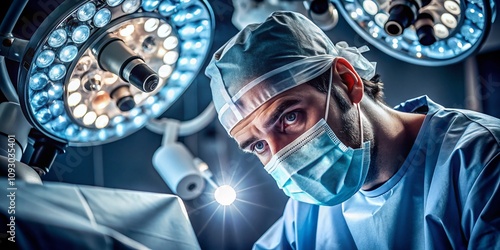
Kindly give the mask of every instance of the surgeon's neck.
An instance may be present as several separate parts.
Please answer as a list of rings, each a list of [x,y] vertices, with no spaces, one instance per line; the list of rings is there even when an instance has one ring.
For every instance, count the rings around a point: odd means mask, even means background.
[[[369,124],[366,128],[371,130],[373,134],[374,150],[375,155],[372,155],[370,167],[367,179],[362,188],[364,190],[372,190],[380,186],[388,180],[400,169],[411,149],[419,132],[421,126],[425,118],[425,115],[400,112],[376,103],[369,98],[364,98],[361,107],[363,111],[364,118],[364,122]]]

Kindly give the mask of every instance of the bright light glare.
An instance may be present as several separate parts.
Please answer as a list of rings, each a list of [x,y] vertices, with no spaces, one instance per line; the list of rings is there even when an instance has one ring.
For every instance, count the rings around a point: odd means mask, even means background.
[[[69,106],[75,106],[81,101],[82,97],[80,93],[79,92],[75,92],[70,95],[69,96],[67,100]]]
[[[90,125],[94,123],[97,117],[96,113],[92,111],[88,112],[83,118],[83,123],[86,125]]]
[[[368,14],[372,15],[376,15],[378,12],[378,7],[376,3],[370,0],[365,0],[363,3],[363,7]]]
[[[118,80],[118,76],[110,72],[105,72],[104,77],[105,75],[104,79],[104,83],[109,85],[113,84]]]
[[[168,36],[164,41],[163,45],[165,49],[170,50],[171,50],[177,47],[178,45],[178,41],[177,37],[173,36]]]
[[[121,36],[125,37],[129,36],[134,33],[135,29],[134,25],[130,24],[128,25],[124,28],[119,31],[121,32],[119,32]]]
[[[179,56],[178,52],[174,51],[170,51],[166,53],[163,58],[163,62],[166,64],[172,65],[175,64]]]
[[[169,65],[162,65],[159,69],[158,71],[158,75],[162,78],[167,78],[172,72],[172,67]]]
[[[73,116],[76,118],[81,118],[86,114],[87,110],[87,106],[85,104],[81,104],[77,106],[73,111]]]
[[[219,187],[215,190],[214,196],[216,201],[220,204],[224,206],[230,205],[235,201],[236,197],[236,193],[234,189],[230,186],[228,185],[224,185]]]
[[[169,36],[172,30],[171,26],[167,24],[161,24],[163,25],[159,26],[157,33],[160,38],[163,38]]]
[[[154,18],[151,18],[147,20],[144,25],[144,28],[146,32],[151,32],[157,29],[159,25],[159,20]]]
[[[108,125],[109,121],[109,117],[106,115],[102,115],[96,118],[98,119],[96,119],[95,124],[96,128],[100,129],[106,127]]]

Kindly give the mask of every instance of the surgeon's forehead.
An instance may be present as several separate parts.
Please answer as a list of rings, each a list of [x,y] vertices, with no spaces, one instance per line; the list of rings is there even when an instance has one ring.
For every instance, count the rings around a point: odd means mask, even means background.
[[[239,122],[231,131],[230,134],[236,139],[240,135],[248,130],[252,124],[259,123],[263,123],[270,119],[280,111],[284,111],[286,108],[296,104],[313,105],[318,105],[324,101],[318,98],[325,94],[308,84],[302,84],[277,95],[266,102]]]

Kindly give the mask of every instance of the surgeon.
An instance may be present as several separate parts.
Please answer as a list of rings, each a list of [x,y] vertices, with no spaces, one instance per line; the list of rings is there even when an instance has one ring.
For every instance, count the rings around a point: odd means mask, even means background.
[[[325,34],[304,16],[291,12],[274,12],[264,23],[248,25],[217,51],[206,69],[206,73],[211,79],[211,89],[219,120],[230,136],[236,140],[242,150],[255,154],[282,190],[291,198],[285,207],[284,214],[254,245],[254,249],[500,249],[500,120],[472,111],[445,108],[423,96],[405,102],[393,109],[383,102],[382,84],[375,73],[375,65],[362,56],[367,47],[355,48],[344,42],[333,44]]]

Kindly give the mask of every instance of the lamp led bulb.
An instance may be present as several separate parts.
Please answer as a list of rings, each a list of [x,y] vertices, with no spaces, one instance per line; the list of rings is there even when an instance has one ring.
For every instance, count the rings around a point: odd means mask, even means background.
[[[47,41],[50,46],[55,48],[59,47],[65,43],[67,39],[67,34],[65,30],[63,29],[57,29],[51,33]]]
[[[87,112],[87,106],[85,104],[81,104],[77,106],[73,111],[73,116],[76,118],[82,118]]]
[[[103,27],[109,23],[111,19],[111,13],[109,9],[103,8],[96,13],[93,19],[94,25],[97,27]]]
[[[45,73],[37,73],[31,77],[29,81],[29,85],[32,90],[40,90],[44,88],[47,84],[50,81]]]
[[[51,65],[55,58],[55,53],[51,50],[46,50],[39,54],[36,60],[36,65],[40,68],[45,68]]]
[[[79,89],[80,85],[81,84],[80,79],[76,78],[72,78],[67,86],[67,88],[69,92],[73,92]]]
[[[78,20],[83,22],[86,21],[90,20],[94,15],[96,11],[96,6],[91,2],[89,2],[85,4],[77,11],[77,16]]]
[[[97,117],[97,114],[95,112],[91,111],[86,114],[85,115],[83,118],[83,123],[88,126],[89,125],[93,124],[95,121]]]
[[[159,20],[155,18],[149,18],[144,24],[144,30],[147,32],[152,32],[156,30],[158,28],[159,24]]]

